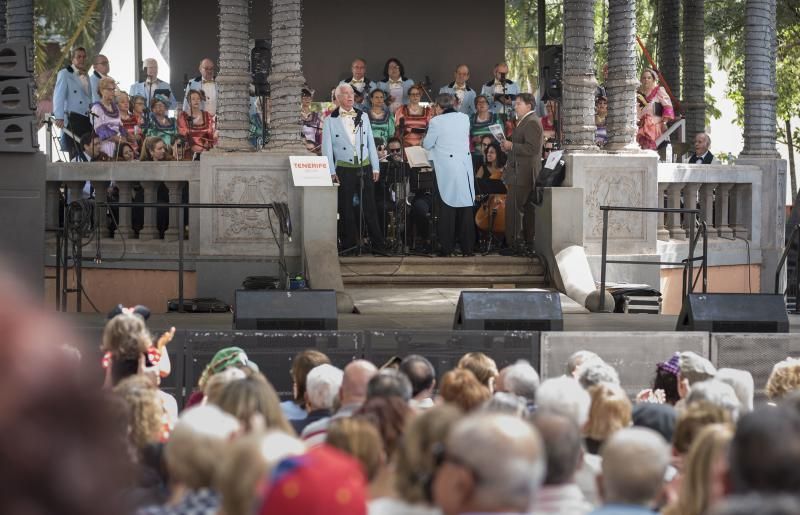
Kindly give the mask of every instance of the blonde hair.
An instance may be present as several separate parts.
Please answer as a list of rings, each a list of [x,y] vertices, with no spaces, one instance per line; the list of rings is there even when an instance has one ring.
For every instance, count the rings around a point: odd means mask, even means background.
[[[356,417],[354,418],[340,418],[332,421],[327,431],[326,443],[356,458],[361,464],[368,482],[376,478],[381,466],[386,462],[383,443],[380,433],[374,424],[363,418]]]
[[[766,393],[771,400],[780,400],[789,393],[800,387],[800,359],[788,358],[774,365],[766,385]]]
[[[109,77],[105,77],[100,79],[98,83],[97,90],[98,95],[102,97],[102,91],[105,87],[110,86],[114,87],[115,91],[115,97],[116,93],[117,85],[115,80]]]
[[[144,320],[138,315],[127,313],[120,313],[107,322],[103,332],[101,350],[111,352],[113,359],[136,359],[152,345],[152,338],[146,327]]]
[[[129,439],[136,449],[141,450],[150,444],[157,442],[160,438],[160,433],[163,427],[164,413],[163,405],[158,395],[157,390],[150,379],[141,375],[135,375],[122,380],[112,391],[124,401],[128,409],[129,417]]]
[[[732,424],[731,413],[723,408],[712,404],[706,401],[699,401],[691,404],[682,412],[679,413],[673,436],[673,446],[676,451],[681,454],[686,454],[697,436],[705,427],[711,424]]]
[[[491,389],[493,381],[499,374],[496,363],[492,358],[481,352],[470,352],[462,356],[457,365],[457,368],[470,370],[475,376],[481,384]]]
[[[664,511],[664,515],[703,515],[710,507],[710,493],[709,489],[712,470],[715,462],[722,456],[726,454],[733,437],[733,428],[728,424],[711,424],[702,429],[691,446],[684,464],[684,472],[677,501],[669,506]]]
[[[465,368],[458,368],[449,371],[443,375],[439,393],[444,400],[457,406],[462,410],[467,412],[479,407],[482,403],[491,398],[491,393],[489,389],[478,381],[473,372]]]
[[[230,382],[224,386],[217,399],[216,403],[221,409],[237,418],[246,432],[254,429],[253,425],[254,417],[261,416],[266,428],[280,430],[292,435],[296,433],[281,410],[279,397],[271,384],[261,373],[255,373],[248,377]]]
[[[621,429],[630,426],[632,418],[632,405],[625,392],[617,385],[609,383],[601,383],[588,389],[591,400],[589,412],[589,417],[584,430],[585,437],[601,442],[607,440],[612,434]]]
[[[450,405],[442,405],[425,411],[410,422],[404,436],[403,442],[396,454],[396,463],[395,486],[400,497],[409,503],[418,503],[427,502],[427,496],[426,489],[429,488],[437,468],[435,451],[443,446],[452,427],[462,416],[461,412],[457,407]]]

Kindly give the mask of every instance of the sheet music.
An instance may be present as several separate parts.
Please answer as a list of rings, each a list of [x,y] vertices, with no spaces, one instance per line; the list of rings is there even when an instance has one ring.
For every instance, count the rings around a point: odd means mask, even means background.
[[[553,151],[549,154],[544,167],[554,171],[557,164],[563,155],[563,151]]]
[[[493,124],[488,127],[490,131],[496,140],[500,143],[506,140],[503,128],[500,124]]]
[[[415,168],[428,167],[432,166],[427,152],[422,146],[410,146],[405,149],[406,156],[411,167]]]

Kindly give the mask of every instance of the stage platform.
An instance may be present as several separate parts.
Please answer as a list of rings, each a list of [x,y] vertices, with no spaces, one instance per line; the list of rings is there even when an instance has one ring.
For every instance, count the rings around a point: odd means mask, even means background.
[[[369,330],[452,330],[456,306],[461,289],[453,288],[392,288],[388,289],[364,288],[349,290],[359,314],[339,314],[338,320],[339,330],[352,331]],[[561,294],[565,331],[600,331],[607,332],[674,331],[678,316],[641,314],[590,313],[567,297]],[[174,326],[179,329],[210,330],[232,330],[232,313],[214,314],[168,313],[152,315],[149,324],[153,327],[165,327]],[[64,314],[77,327],[97,328],[105,325],[105,314],[89,313],[73,314]],[[800,333],[800,315],[789,315],[791,333]]]

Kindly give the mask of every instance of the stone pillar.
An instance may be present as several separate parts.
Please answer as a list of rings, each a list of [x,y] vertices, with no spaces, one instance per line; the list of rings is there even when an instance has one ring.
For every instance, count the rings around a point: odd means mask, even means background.
[[[179,235],[178,218],[178,208],[169,208],[169,216],[168,229],[165,231],[164,240],[177,240]],[[170,204],[176,204],[180,203],[181,197],[181,182],[175,181],[167,181],[165,184],[168,189],[169,201]]]
[[[729,206],[730,192],[734,185],[731,183],[722,183],[718,185],[716,192],[715,216],[718,233],[721,238],[732,239],[734,232],[729,223]]]
[[[156,224],[157,208],[144,207],[144,221],[143,226],[139,233],[139,239],[144,240],[158,239],[159,233]],[[159,183],[151,181],[141,182],[144,193],[144,204],[150,204],[157,202],[157,191]]]
[[[33,45],[34,33],[34,4],[33,0],[6,0],[5,10],[6,36],[8,42],[22,42]]]
[[[687,140],[691,141],[696,134],[705,130],[705,88],[704,35],[704,0],[684,0],[683,35],[683,62],[684,100],[683,105],[685,112]]]
[[[130,238],[134,236],[134,232],[131,226],[131,214],[132,208],[128,207],[120,207],[117,222],[117,229],[115,232],[115,238],[118,233],[121,238]],[[132,200],[132,182],[120,181],[116,183],[119,190],[119,202],[124,203],[130,203]]]
[[[249,132],[249,85],[251,81],[249,71],[249,5],[247,0],[219,0],[219,34],[220,54],[219,61],[220,71],[216,80],[218,87],[217,114],[218,121],[219,141],[215,149],[228,151],[251,150],[252,148],[248,140]]]
[[[714,225],[714,189],[717,185],[713,183],[703,183],[700,188],[700,220],[705,221],[708,231],[706,236],[710,239],[715,238],[717,235]]]
[[[686,240],[687,231],[683,227],[681,223],[681,214],[676,212],[667,213],[667,228],[669,231],[671,239],[680,240]],[[672,183],[667,187],[668,197],[668,208],[680,208],[681,198],[681,192],[683,188],[683,184],[679,183]]]
[[[636,93],[639,82],[637,77],[636,58],[635,24],[636,20],[635,0],[609,0],[609,31],[608,80],[606,86],[608,97],[608,113],[607,122],[608,142],[604,148],[610,151],[638,151],[639,147],[636,141],[637,127]]]
[[[743,156],[758,156],[778,159],[780,157],[776,149],[776,55],[777,51],[776,34],[776,0],[747,0],[745,18],[745,66],[744,117],[745,122]]]
[[[99,234],[103,237],[109,237],[107,226],[107,217],[106,215],[108,207],[106,206],[99,206],[98,204],[107,202],[107,197],[108,181],[93,181],[93,186],[95,189],[95,198],[96,202],[95,209],[98,211],[92,214],[95,222],[99,224]]]
[[[684,202],[684,207],[687,209],[695,209],[698,205],[698,195],[700,187],[700,183],[687,183],[684,188],[683,196]],[[684,214],[684,227],[686,234],[689,234],[689,224],[694,224],[696,220],[700,220],[699,216],[691,214]]]
[[[595,142],[594,99],[597,83],[593,70],[594,66],[594,0],[564,0],[563,100],[562,113],[563,133],[566,151],[588,151],[597,149]]]

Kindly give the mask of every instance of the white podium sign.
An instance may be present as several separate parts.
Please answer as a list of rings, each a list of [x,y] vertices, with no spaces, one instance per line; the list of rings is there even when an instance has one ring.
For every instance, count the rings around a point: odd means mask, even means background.
[[[323,156],[289,156],[293,182],[296,187],[311,186],[331,186],[333,185],[330,173],[330,168],[327,158]]]

